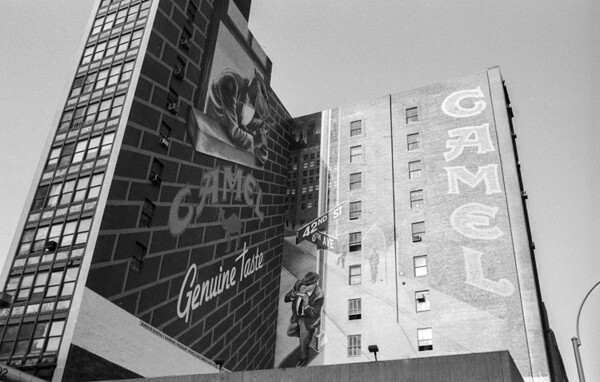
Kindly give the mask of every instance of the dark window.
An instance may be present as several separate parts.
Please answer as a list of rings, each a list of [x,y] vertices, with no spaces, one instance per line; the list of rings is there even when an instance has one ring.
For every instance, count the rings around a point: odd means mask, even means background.
[[[349,251],[352,252],[356,251],[360,251],[362,247],[362,233],[360,232],[352,232],[354,233],[349,233]]]
[[[348,357],[356,357],[360,356],[361,352],[361,335],[349,335],[348,338],[348,342],[347,351]]]
[[[146,255],[147,250],[146,246],[136,241],[132,254],[132,257],[130,263],[130,267],[133,271],[137,272],[141,272],[142,270],[144,259]]]
[[[150,175],[149,177],[150,181],[151,181],[156,184],[160,184],[162,181],[162,174],[164,166],[160,161],[155,158],[154,157],[151,167]]]
[[[415,134],[411,134],[407,135],[407,150],[410,151],[416,150],[420,148],[420,137],[419,133],[413,133]]]
[[[418,350],[421,351],[426,351],[433,350],[432,332],[432,328],[420,328],[422,329],[417,329],[418,345]]]
[[[413,107],[411,108],[407,108],[406,111],[406,122],[407,124],[415,122],[419,121],[418,120],[418,109],[417,107]]]
[[[151,223],[154,213],[155,208],[155,204],[150,201],[151,200],[146,199],[144,204],[142,207],[142,209],[139,222],[139,226],[142,227],[150,227]]]
[[[34,210],[42,208],[44,205],[45,200],[49,190],[49,186],[40,186],[37,191],[33,202],[32,209]]]
[[[352,173],[354,174],[350,174],[350,190],[354,190],[359,189],[362,187],[362,173]]]
[[[410,208],[413,209],[418,209],[422,208],[423,204],[423,190],[414,190],[410,192]]]
[[[361,304],[361,300],[362,299],[359,298],[355,299],[349,299],[348,302],[348,316],[349,320],[356,320],[361,319],[361,310],[362,312]]]
[[[412,229],[412,241],[414,242],[418,242],[422,241],[423,238],[425,233],[425,223],[423,222],[415,222],[417,223],[412,223],[411,227]]]
[[[355,220],[360,218],[362,213],[362,201],[353,201],[355,202],[350,202],[349,215],[349,219],[351,220]]]
[[[362,134],[362,121],[360,120],[356,120],[358,121],[352,121],[350,124],[350,136],[357,136]]]
[[[419,291],[415,292],[415,296],[416,312],[429,311],[430,309],[429,291],[427,290],[423,290],[425,291]]]
[[[408,167],[408,175],[409,179],[416,179],[421,177],[422,169],[422,163],[420,160],[416,161],[409,162]]]
[[[361,145],[357,146],[354,146],[350,148],[350,163],[361,163],[363,162],[363,158],[362,156],[363,154]]]
[[[351,265],[349,268],[349,285],[360,285],[361,283],[361,266],[360,264],[358,265]]]

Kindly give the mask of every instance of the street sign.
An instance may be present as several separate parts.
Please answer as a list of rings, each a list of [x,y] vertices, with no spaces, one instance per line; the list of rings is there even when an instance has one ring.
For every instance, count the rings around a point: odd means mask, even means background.
[[[334,220],[340,217],[343,211],[342,209],[343,203],[339,205],[328,211],[324,214],[313,220],[301,228],[297,231],[296,242],[297,245],[304,240],[307,240],[311,235],[315,233],[319,230],[324,230],[327,228],[329,220]]]
[[[318,249],[326,249],[331,251],[338,252],[339,245],[338,244],[338,238],[328,235],[323,232],[316,232],[308,236],[307,240],[317,245]]]

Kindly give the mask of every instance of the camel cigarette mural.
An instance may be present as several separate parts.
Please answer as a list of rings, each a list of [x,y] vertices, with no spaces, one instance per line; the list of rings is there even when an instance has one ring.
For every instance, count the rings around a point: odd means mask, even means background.
[[[240,54],[243,50],[235,38],[225,25],[221,23],[207,91],[207,96],[200,110],[196,108],[191,109],[188,116],[187,129],[195,150],[255,168],[262,168],[268,159],[268,134],[271,127],[267,121],[269,117],[269,94],[264,75],[247,55]]]

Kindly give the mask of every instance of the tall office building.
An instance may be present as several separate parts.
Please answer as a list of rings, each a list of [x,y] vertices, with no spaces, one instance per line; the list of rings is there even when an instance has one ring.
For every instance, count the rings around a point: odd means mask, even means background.
[[[298,238],[286,238],[286,245],[305,255],[284,259],[281,294],[287,292],[304,273],[308,262],[320,275],[324,298],[321,321],[313,346],[319,353],[312,353],[310,365],[372,361],[368,345],[378,345],[380,360],[493,351],[508,349],[523,377],[529,381],[548,380],[550,373],[541,314],[541,301],[525,204],[526,194],[522,186],[508,96],[498,67],[456,80],[316,113],[321,130],[321,156],[319,216],[341,205],[342,215],[329,214],[327,222],[318,221],[301,228]],[[276,364],[290,366],[285,354],[291,354],[297,341],[284,335],[291,308],[280,303],[280,332]],[[330,236],[328,249],[320,249],[311,242],[322,233]]]
[[[286,227],[292,230],[317,217],[319,193],[320,155],[321,139],[321,113],[294,118],[294,125],[292,129],[292,138],[289,149],[289,167],[288,188],[286,198],[287,205],[286,216]]]
[[[285,198],[291,118],[269,86],[271,62],[247,28],[250,1],[204,0],[97,0],[72,83],[47,144],[1,279],[4,305],[0,310],[0,361],[46,379],[75,381],[215,372],[222,364],[226,369],[241,370],[272,367],[285,210]]]

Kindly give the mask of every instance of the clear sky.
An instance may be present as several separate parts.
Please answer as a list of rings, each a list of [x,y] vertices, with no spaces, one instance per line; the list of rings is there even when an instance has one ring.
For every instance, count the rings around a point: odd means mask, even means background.
[[[543,297],[571,381],[578,381],[570,339],[574,335],[577,311],[585,294],[600,278],[600,233],[599,224],[600,200],[591,190],[600,189],[597,116],[600,105],[600,11],[597,0],[567,2],[563,0],[527,1],[517,0],[253,0],[250,28],[274,63],[272,86],[292,115],[297,116],[455,78],[499,65],[507,85],[515,114],[514,122],[525,187],[529,196],[528,206]],[[42,151],[58,109],[64,105],[63,96],[75,70],[93,0],[2,0],[0,4],[0,124],[1,157],[0,208],[3,218],[0,228],[0,264],[6,256]],[[583,309],[580,326],[583,362],[587,381],[600,381],[600,327],[596,321],[600,315],[600,290],[599,286],[590,296]]]

